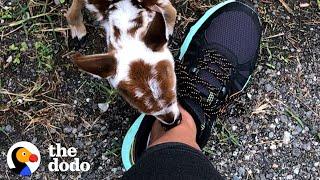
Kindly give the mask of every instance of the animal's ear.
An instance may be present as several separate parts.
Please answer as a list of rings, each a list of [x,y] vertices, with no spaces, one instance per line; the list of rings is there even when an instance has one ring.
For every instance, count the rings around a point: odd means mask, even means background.
[[[100,76],[100,77],[105,78],[114,75],[116,72],[117,66],[117,62],[115,57],[113,53],[100,54],[90,55],[82,55],[78,52],[71,56],[72,62],[76,65],[81,69],[89,73]]]

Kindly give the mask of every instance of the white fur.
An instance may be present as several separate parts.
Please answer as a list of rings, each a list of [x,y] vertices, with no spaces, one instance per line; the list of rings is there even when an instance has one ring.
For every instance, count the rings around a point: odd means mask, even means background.
[[[139,90],[135,90],[135,97],[140,98],[145,94],[143,93]]]
[[[90,4],[86,1],[86,8],[90,11],[95,12],[97,16],[97,20],[100,21],[103,19],[102,13],[101,15],[99,11],[94,5]]]
[[[159,85],[159,84],[156,79],[152,78],[152,79],[148,81],[148,84],[152,92],[152,94],[155,99],[159,99],[162,93],[160,88]]]
[[[147,64],[154,66],[160,61],[167,60],[171,63],[172,67],[174,67],[174,59],[166,43],[163,50],[158,52],[154,52],[149,48],[146,45],[141,39],[142,33],[147,30],[148,26],[155,16],[155,12],[150,12],[145,10],[139,9],[132,5],[131,0],[123,0],[113,4],[117,8],[109,12],[107,20],[100,22],[106,31],[107,37],[106,37],[108,44],[110,44],[116,49],[115,53],[115,57],[117,60],[117,67],[116,74],[108,79],[111,85],[116,88],[121,81],[130,81],[129,76],[130,64],[136,61],[142,61]],[[158,100],[158,104],[161,108],[161,111],[149,113],[153,115],[160,115],[173,112],[176,119],[179,115],[179,111],[177,101],[168,107],[165,107],[165,103],[160,99],[162,92],[156,79],[152,78],[147,82],[152,93],[154,99]],[[143,17],[143,23],[141,28],[136,33],[134,37],[127,32],[137,25],[132,21],[137,17],[140,12]],[[147,98],[144,103],[149,110],[153,108],[150,99]],[[120,36],[117,40],[114,34],[114,25],[120,30]],[[138,88],[135,92],[135,97],[139,98],[144,95]],[[97,9],[87,5],[87,8],[92,11],[97,12]],[[151,73],[155,77],[157,72],[153,67]],[[162,5],[170,2],[167,0],[161,0]],[[176,91],[175,85],[171,91]],[[171,79],[176,77],[167,77]]]

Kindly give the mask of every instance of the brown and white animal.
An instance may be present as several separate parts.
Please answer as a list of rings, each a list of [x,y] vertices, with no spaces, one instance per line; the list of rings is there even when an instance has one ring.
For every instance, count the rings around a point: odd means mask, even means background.
[[[74,0],[66,16],[71,29],[72,37],[80,39],[86,35],[86,29],[84,25],[81,10],[84,6],[89,10],[94,13],[101,24],[105,28],[108,47],[108,52],[102,54],[84,55],[77,53],[72,57],[74,63],[81,69],[89,73],[102,78],[107,78],[112,86],[117,89],[120,93],[130,104],[141,112],[154,116],[164,124],[170,125],[180,120],[180,113],[178,107],[176,92],[176,78],[174,70],[174,62],[173,57],[167,46],[168,37],[172,34],[176,17],[176,11],[169,0]]]

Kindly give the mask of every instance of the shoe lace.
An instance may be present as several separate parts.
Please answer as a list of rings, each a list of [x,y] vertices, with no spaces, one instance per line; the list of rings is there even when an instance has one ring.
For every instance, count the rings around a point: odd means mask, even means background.
[[[191,72],[188,73],[187,66],[178,61],[177,61],[175,65],[176,69],[178,93],[178,98],[190,98],[194,100],[199,103],[204,112],[205,116],[209,118],[213,115],[218,114],[219,110],[226,100],[228,94],[227,89],[231,74],[235,67],[223,56],[216,51],[212,49],[206,49],[201,51],[202,56],[197,59],[197,67],[191,68]],[[219,87],[209,83],[199,76],[198,73],[201,69],[202,70],[209,73],[215,78],[223,85]],[[210,91],[209,96],[206,97],[197,87],[197,85],[201,85],[205,87]]]

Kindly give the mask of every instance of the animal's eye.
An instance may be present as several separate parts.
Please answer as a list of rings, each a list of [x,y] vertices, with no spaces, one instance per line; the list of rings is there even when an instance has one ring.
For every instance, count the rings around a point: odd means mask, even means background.
[[[22,155],[25,156],[26,156],[26,152],[23,152]]]

